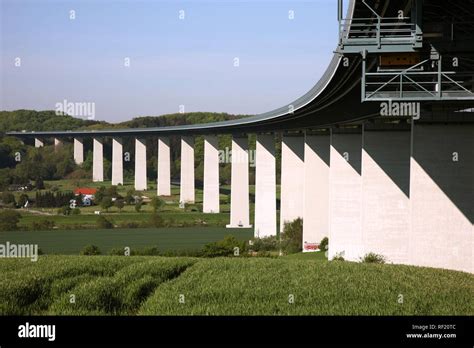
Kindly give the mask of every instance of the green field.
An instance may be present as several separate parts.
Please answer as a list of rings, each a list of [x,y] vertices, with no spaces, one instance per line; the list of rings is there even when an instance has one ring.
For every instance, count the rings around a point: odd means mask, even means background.
[[[111,249],[128,247],[132,249],[155,246],[161,251],[182,249],[193,250],[201,249],[206,243],[221,240],[227,235],[232,235],[241,240],[250,240],[253,236],[253,229],[232,229],[216,227],[190,227],[186,228],[148,228],[126,229],[97,229],[75,230],[28,231],[0,232],[0,243],[8,242],[18,244],[36,244],[46,254],[78,254],[84,246],[92,244],[98,246],[102,253],[108,253]]]
[[[95,256],[41,256],[37,263],[22,259],[0,259],[0,315],[50,314],[57,315],[122,315],[126,314],[151,315],[474,315],[474,275],[460,272],[400,265],[365,264],[337,261],[329,262],[302,255],[298,257],[264,258],[227,258],[205,259],[190,258]]]

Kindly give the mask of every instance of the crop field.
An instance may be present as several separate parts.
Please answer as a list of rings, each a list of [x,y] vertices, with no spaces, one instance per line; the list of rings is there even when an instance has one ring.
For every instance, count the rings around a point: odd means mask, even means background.
[[[401,265],[367,264],[338,261],[329,262],[307,255],[298,257],[260,258],[174,258],[146,256],[41,256],[36,263],[25,259],[0,259],[0,314],[5,315],[239,315],[474,315],[474,276],[466,273]]]
[[[250,240],[253,236],[253,229],[234,229],[215,227],[190,227],[186,228],[147,228],[125,229],[99,229],[32,231],[22,231],[0,232],[0,243],[28,244],[36,244],[46,254],[77,254],[87,245],[92,244],[98,246],[102,253],[108,253],[111,249],[128,247],[132,249],[155,246],[161,251],[168,250],[195,250],[200,249],[207,243],[221,240],[228,235],[232,235],[241,240]]]

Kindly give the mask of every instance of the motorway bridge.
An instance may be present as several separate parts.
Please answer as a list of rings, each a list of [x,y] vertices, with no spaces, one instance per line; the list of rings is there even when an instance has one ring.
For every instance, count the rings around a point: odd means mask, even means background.
[[[135,138],[135,190],[147,190],[146,147],[145,138],[158,138],[158,165],[157,194],[170,196],[170,136],[181,136],[181,202],[194,202],[194,136],[204,136],[204,213],[219,213],[219,169],[218,134],[232,134],[231,207],[229,227],[250,227],[248,134],[257,134],[254,232],[257,237],[276,235],[281,226],[277,226],[275,143],[275,133],[282,133],[280,225],[301,216],[304,222],[303,243],[308,250],[325,236],[329,237],[329,258],[342,254],[346,260],[357,260],[368,252],[382,253],[390,262],[453,269],[474,273],[474,113],[474,0],[348,0],[348,12],[343,14],[344,0],[338,0],[339,39],[335,46],[334,56],[320,81],[307,93],[297,100],[267,113],[230,121],[172,127],[86,131],[16,132],[8,133],[42,147],[46,138],[53,138],[56,145],[68,140],[74,140],[74,158],[78,164],[83,163],[85,139],[93,138],[93,181],[103,181],[103,143],[112,141],[112,185],[123,183],[123,138]]]

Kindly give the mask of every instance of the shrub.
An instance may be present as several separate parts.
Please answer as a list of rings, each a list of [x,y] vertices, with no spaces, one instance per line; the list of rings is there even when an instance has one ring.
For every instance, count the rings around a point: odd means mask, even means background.
[[[116,199],[115,204],[114,202],[115,207],[119,209],[120,213],[121,212],[125,204],[124,200],[122,199]]]
[[[159,228],[160,227],[164,227],[165,225],[163,218],[159,215],[159,214],[155,213],[150,216],[150,224],[151,226]]]
[[[66,216],[71,214],[71,210],[72,210],[69,206],[65,206],[63,207],[62,207],[57,210],[57,214],[60,215],[64,215]]]
[[[32,224],[32,229],[35,230],[50,230],[54,228],[55,226],[55,225],[54,221],[46,219],[42,219],[44,220],[34,221]]]
[[[75,208],[71,210],[71,215],[79,215],[81,214],[81,210],[79,208]]]
[[[10,231],[15,230],[19,227],[17,225],[20,220],[21,216],[18,212],[11,210],[3,210],[5,211],[0,211],[0,230],[3,231]]]
[[[143,203],[142,201],[138,201],[135,205],[135,210],[136,212],[140,212],[140,211],[142,207]]]
[[[159,197],[157,196],[156,196],[152,198],[151,203],[150,203],[153,209],[154,214],[155,213],[161,210],[165,204],[165,201]]]
[[[368,263],[373,263],[384,264],[386,260],[384,256],[371,252],[364,255],[364,256],[360,258],[361,262]]]
[[[22,207],[26,206],[25,205],[29,200],[29,199],[28,195],[23,193],[23,195],[22,193],[19,197],[18,204],[18,206]]]
[[[285,222],[283,232],[281,235],[281,246],[282,250],[288,254],[293,253],[297,253],[302,251],[302,245],[303,221],[300,217],[290,222]]]
[[[86,255],[90,256],[95,255],[99,255],[101,254],[100,250],[97,246],[93,245],[87,245],[81,250],[80,255]]]
[[[101,208],[108,212],[108,209],[113,205],[111,197],[107,196],[105,198],[104,196],[100,202],[100,203]]]
[[[252,239],[249,243],[249,249],[250,249],[257,252],[264,251],[276,251],[280,249],[280,243],[277,237],[275,236],[267,236],[269,237],[260,238],[256,238]]]
[[[204,257],[215,257],[230,256],[234,256],[235,248],[239,248],[239,255],[245,251],[245,242],[240,241],[231,235],[227,235],[223,240],[206,244],[203,248],[202,253]]]
[[[326,237],[324,237],[321,241],[319,245],[319,249],[322,251],[327,251],[328,249],[328,238]]]
[[[97,218],[96,223],[98,228],[106,229],[110,229],[113,228],[113,223],[110,221],[105,217],[101,215]]]

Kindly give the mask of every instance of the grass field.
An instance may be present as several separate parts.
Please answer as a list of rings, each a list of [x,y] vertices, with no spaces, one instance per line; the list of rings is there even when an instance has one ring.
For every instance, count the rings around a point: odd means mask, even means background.
[[[181,249],[194,250],[200,249],[207,243],[223,239],[227,235],[232,235],[241,240],[250,240],[253,236],[253,229],[232,229],[216,227],[191,227],[189,228],[148,228],[126,229],[97,229],[75,230],[28,231],[0,232],[0,243],[8,242],[19,244],[37,244],[44,253],[65,254],[77,254],[87,245],[92,244],[98,246],[102,253],[107,253],[113,248],[119,248],[130,247],[131,249],[155,246],[160,250],[177,250]]]
[[[113,315],[131,314],[148,315],[474,315],[474,276],[467,273],[400,265],[363,264],[337,261],[329,262],[315,259],[314,254],[310,256],[284,257],[276,259],[258,258],[230,258],[202,259],[190,258],[83,256],[41,256],[37,263],[22,259],[0,259],[0,315],[48,314]],[[73,294],[76,303],[70,303]]]

